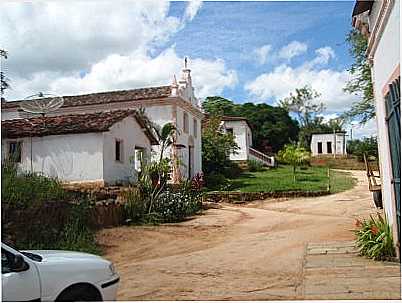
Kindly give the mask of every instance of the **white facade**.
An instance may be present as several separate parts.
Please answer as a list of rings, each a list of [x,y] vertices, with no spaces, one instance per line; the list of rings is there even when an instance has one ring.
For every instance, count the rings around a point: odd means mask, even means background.
[[[250,128],[245,120],[226,120],[222,119],[224,128],[227,132],[229,131],[233,133],[235,141],[239,148],[235,153],[230,153],[230,160],[239,161],[244,161],[250,159],[249,150],[252,144],[252,133]]]
[[[311,144],[310,148],[313,156],[326,155],[346,155],[346,148],[345,133],[341,132],[342,133],[330,134],[312,134]]]
[[[176,142],[175,146],[166,151],[165,156],[171,158],[173,163],[179,163],[180,167],[173,171],[173,179],[177,179],[181,177],[189,178],[202,171],[201,136],[201,123],[203,116],[197,100],[194,95],[190,70],[186,65],[182,72],[181,79],[177,82],[175,78],[171,86],[171,95],[167,97],[131,101],[90,104],[80,106],[68,107],[63,107],[50,115],[78,114],[124,109],[133,109],[144,108],[146,114],[151,121],[161,127],[167,123],[172,123],[177,127]],[[26,117],[26,113],[18,112],[18,108],[12,109],[2,109],[2,120],[6,120]],[[152,146],[153,152],[152,154],[155,159],[159,153],[159,146]],[[188,124],[185,130],[183,120],[186,113]]]
[[[135,161],[135,149],[140,147],[144,149],[144,154],[149,156],[151,151],[151,144],[149,139],[142,130],[136,119],[132,117],[128,117],[115,124],[106,132],[76,134],[54,135],[41,137],[9,139],[2,139],[2,161],[9,155],[9,146],[11,142],[22,142],[21,151],[21,161],[19,166],[22,170],[38,172],[51,177],[57,177],[62,181],[69,182],[92,183],[102,185],[107,184],[124,183],[132,180],[136,178]],[[123,149],[121,154],[122,160],[116,162],[115,155],[115,144],[116,140],[121,140]]]
[[[381,179],[382,200],[385,213],[387,218],[393,229],[393,237],[396,245],[400,248],[400,244],[398,240],[398,231],[396,205],[397,198],[395,192],[393,181],[393,165],[391,157],[391,149],[396,149],[396,146],[390,146],[389,132],[386,114],[386,97],[389,92],[389,85],[400,77],[400,0],[384,0],[382,1],[374,1],[371,8],[353,16],[353,25],[360,30],[355,21],[361,19],[362,14],[368,14],[368,21],[365,25],[367,28],[368,46],[366,54],[372,66],[372,78],[376,110],[376,116],[378,136],[379,164]],[[355,7],[359,7],[357,2]],[[400,250],[397,249],[398,256]]]
[[[387,25],[384,29],[382,36],[373,55],[373,63],[372,72],[376,105],[376,114],[378,134],[379,157],[380,169],[380,174],[382,178],[382,193],[384,208],[388,219],[391,223],[395,220],[394,193],[393,185],[391,181],[392,177],[392,168],[388,135],[388,129],[385,117],[386,117],[385,103],[384,99],[387,85],[397,76],[392,77],[396,70],[399,75],[400,36],[399,1],[396,1],[391,11]],[[373,10],[380,11],[381,3],[376,1],[373,5]],[[370,16],[370,23],[374,25],[377,18],[379,13]]]

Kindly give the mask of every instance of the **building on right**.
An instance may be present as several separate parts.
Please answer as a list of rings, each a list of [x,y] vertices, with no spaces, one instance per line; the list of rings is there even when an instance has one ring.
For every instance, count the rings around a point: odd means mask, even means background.
[[[371,66],[375,103],[378,134],[379,161],[382,186],[382,195],[385,214],[393,228],[394,243],[400,259],[401,219],[401,185],[400,181],[401,167],[400,163],[401,157],[400,102],[400,0],[383,0],[381,1],[356,1],[352,16],[352,25],[369,39],[366,54]]]

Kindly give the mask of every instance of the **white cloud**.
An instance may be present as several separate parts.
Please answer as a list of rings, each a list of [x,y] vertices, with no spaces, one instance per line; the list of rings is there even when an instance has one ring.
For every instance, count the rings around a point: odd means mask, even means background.
[[[321,94],[322,96],[317,100],[323,102],[326,107],[327,113],[340,112],[349,108],[353,102],[357,100],[357,97],[344,92],[343,88],[351,76],[346,70],[340,71],[320,67],[320,65],[325,64],[336,54],[329,47],[325,47],[316,50],[316,57],[313,59],[298,67],[293,67],[283,64],[275,67],[273,71],[259,75],[257,78],[245,85],[245,89],[249,92],[251,96],[257,98],[258,101],[265,101],[270,100],[277,101],[287,96],[296,89],[306,85],[310,86]]]
[[[271,52],[272,48],[272,46],[270,45],[264,45],[259,48],[255,49],[254,52],[256,56],[256,58],[259,64],[265,64],[267,61],[267,57],[270,52]]]
[[[180,70],[183,64],[183,59],[178,57],[172,46],[154,58],[147,53],[140,50],[126,56],[114,54],[109,56],[92,65],[90,71],[83,76],[78,72],[63,74],[59,72],[44,72],[36,73],[28,79],[22,78],[18,78],[13,81],[18,88],[18,91],[10,91],[11,95],[9,99],[21,98],[38,91],[52,92],[63,95],[79,94],[111,90],[126,89],[162,85],[169,85],[172,81],[174,73],[180,77]],[[211,95],[220,94],[225,87],[233,87],[237,82],[237,73],[233,70],[227,70],[224,61],[219,59],[211,60],[196,58],[189,62],[189,67],[192,69],[193,81],[196,91],[196,96],[202,98]]]
[[[190,0],[186,8],[184,16],[184,19],[191,21],[195,16],[202,5],[202,0]]]
[[[123,89],[170,84],[174,74],[179,74],[183,63],[176,53],[174,47],[167,47],[163,52],[159,52],[172,36],[194,18],[202,5],[202,1],[198,0],[189,1],[182,17],[169,16],[169,0],[151,0],[141,1],[127,0],[113,1],[89,1],[22,3],[0,3],[0,36],[4,47],[8,50],[10,55],[7,64],[13,89],[6,91],[6,98],[10,100],[22,98],[40,91],[66,95]],[[237,82],[236,71],[227,69],[223,60],[196,58],[189,64],[193,71],[194,85],[199,98],[211,94],[220,94],[225,87],[233,87]]]
[[[354,126],[353,125],[352,133],[353,139],[357,139],[365,137],[368,137],[377,136],[377,123],[375,119],[370,120],[370,121],[363,125],[358,124]],[[350,131],[350,126],[348,127],[349,131]]]
[[[137,1],[119,0],[117,1],[73,1],[69,2],[51,1],[30,3],[4,2],[0,4],[0,34],[2,46],[8,50],[10,55],[7,63],[11,79],[16,77],[14,75],[28,77],[30,73],[45,71],[55,71],[70,72],[78,70],[88,69],[95,63],[112,53],[128,54],[136,50],[150,49],[155,45],[168,41],[169,37],[179,29],[181,22],[179,18],[168,16],[169,2],[157,0]]]
[[[306,68],[312,68],[318,65],[326,65],[331,59],[335,58],[335,53],[331,47],[327,46],[315,50],[316,57],[312,60],[307,62],[304,66]]]
[[[291,60],[292,58],[300,55],[306,52],[308,48],[307,44],[297,41],[292,41],[292,42],[285,46],[280,49],[278,53],[278,58],[287,60]]]

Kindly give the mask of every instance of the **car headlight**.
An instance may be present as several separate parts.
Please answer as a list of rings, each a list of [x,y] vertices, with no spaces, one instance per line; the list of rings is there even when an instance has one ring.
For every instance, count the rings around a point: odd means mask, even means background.
[[[117,272],[112,262],[109,266],[109,268],[111,275],[113,275],[117,274]]]

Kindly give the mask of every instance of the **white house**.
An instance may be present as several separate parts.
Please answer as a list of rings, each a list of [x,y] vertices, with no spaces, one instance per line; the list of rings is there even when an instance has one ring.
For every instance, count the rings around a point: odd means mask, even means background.
[[[85,114],[76,114],[48,117],[38,117],[26,119],[7,120],[2,122],[2,161],[9,158],[18,163],[19,168],[25,171],[39,172],[45,175],[58,178],[62,181],[73,183],[80,183],[101,186],[108,184],[125,183],[136,179],[136,172],[141,170],[141,158],[145,160],[150,158],[151,145],[159,144],[151,129],[149,129],[141,116],[134,110],[119,110],[105,112]]]
[[[265,165],[270,166],[274,166],[275,164],[274,157],[269,156],[256,150],[252,146],[252,132],[251,127],[247,119],[243,117],[227,116],[223,116],[221,119],[223,129],[227,132],[233,134],[235,141],[239,148],[235,153],[231,153],[229,157],[233,161],[237,161],[241,162],[249,160],[255,160],[261,162]]]
[[[400,164],[401,154],[400,144],[401,140],[400,115],[400,0],[384,0],[382,1],[357,1],[354,7],[352,19],[352,25],[363,33],[368,39],[368,48],[366,54],[371,65],[376,111],[376,117],[378,133],[379,162],[380,168],[382,196],[385,214],[393,228],[394,238],[398,255],[400,254],[400,225],[401,185],[400,180],[401,168]]]
[[[328,155],[346,155],[346,142],[345,138],[347,133],[343,131],[342,132],[330,133],[318,133],[312,134],[311,145],[311,151],[313,156]]]
[[[177,181],[182,177],[189,178],[202,171],[201,148],[201,123],[203,115],[200,109],[197,98],[194,95],[194,89],[192,85],[191,70],[187,68],[186,60],[180,80],[177,82],[175,76],[171,85],[155,87],[151,87],[127,90],[105,92],[73,96],[64,96],[64,105],[51,115],[58,115],[101,112],[104,111],[133,109],[144,108],[146,114],[150,120],[161,127],[168,122],[173,123],[178,129],[175,140],[175,144],[167,150],[165,156],[172,158],[173,168],[173,180]],[[2,102],[2,120],[23,118],[27,117],[27,113],[23,112],[19,109],[20,100],[10,102]],[[152,148],[156,155],[159,149],[158,145]]]

